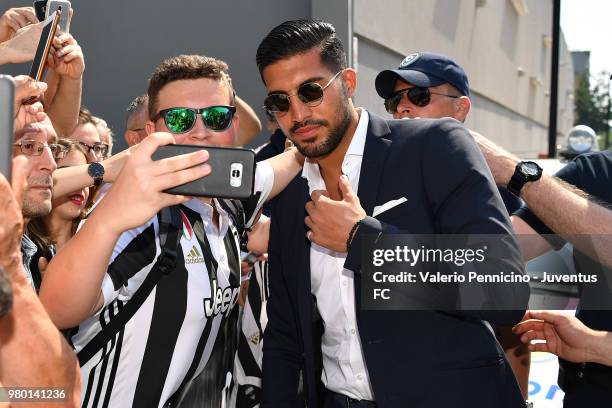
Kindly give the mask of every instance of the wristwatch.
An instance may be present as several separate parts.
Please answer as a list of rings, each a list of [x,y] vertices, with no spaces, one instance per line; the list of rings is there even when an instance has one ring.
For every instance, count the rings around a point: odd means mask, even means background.
[[[536,163],[531,161],[521,161],[516,165],[515,170],[507,186],[509,191],[518,197],[524,185],[528,182],[532,182],[541,179],[543,169]]]
[[[104,174],[105,174],[105,170],[103,165],[97,162],[93,162],[89,164],[87,171],[90,177],[92,177],[94,181],[94,186],[98,186],[102,183]]]

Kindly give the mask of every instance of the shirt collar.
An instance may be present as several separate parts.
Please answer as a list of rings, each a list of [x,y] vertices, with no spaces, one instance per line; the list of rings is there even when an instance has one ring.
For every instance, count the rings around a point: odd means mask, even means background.
[[[182,204],[192,210],[200,214],[205,223],[212,223],[213,208],[211,205],[207,204],[196,198],[194,198]],[[215,197],[212,201],[214,204],[215,208],[220,215],[219,220],[219,233],[222,237],[226,234],[229,226],[229,217],[227,213],[221,206]]]
[[[359,119],[358,124],[350,144],[344,157],[351,156],[357,156],[361,157],[363,156],[369,120],[368,112],[362,108],[358,108],[359,114]],[[304,163],[302,174],[303,178],[307,179],[309,183],[321,178],[318,163],[310,160],[307,158]]]

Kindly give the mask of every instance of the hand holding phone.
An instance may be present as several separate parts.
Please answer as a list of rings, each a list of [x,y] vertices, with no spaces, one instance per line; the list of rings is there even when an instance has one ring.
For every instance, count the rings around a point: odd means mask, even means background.
[[[165,159],[161,161],[152,161],[152,155],[162,145],[174,142],[174,138],[169,133],[159,132],[150,135],[141,142],[137,146],[128,158],[119,176],[106,196],[92,213],[92,217],[100,217],[104,220],[105,228],[110,232],[118,234],[129,229],[142,225],[149,220],[162,208],[186,202],[190,197],[172,195],[165,193],[167,189],[205,176],[211,172],[210,167],[206,162],[209,155],[205,152],[198,152]]]
[[[212,169],[212,173],[202,178],[183,185],[178,185],[167,190],[168,193],[181,195],[244,199],[250,197],[253,193],[255,174],[255,154],[253,150],[240,148],[230,148],[205,146],[169,144],[161,147],[152,155],[153,160],[158,160],[206,149],[210,155],[208,162]]]
[[[20,29],[28,25],[38,23],[32,7],[18,7],[16,8],[11,8],[5,11],[1,8],[0,12],[4,12],[0,17],[0,43],[8,40]]]

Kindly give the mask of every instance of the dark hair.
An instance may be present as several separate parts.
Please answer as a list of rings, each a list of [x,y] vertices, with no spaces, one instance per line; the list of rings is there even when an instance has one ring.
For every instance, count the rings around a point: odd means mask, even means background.
[[[343,45],[332,24],[317,20],[292,20],[283,23],[275,27],[262,41],[257,49],[256,60],[261,76],[266,67],[276,62],[310,50],[314,48],[319,48],[322,63],[333,72],[346,68],[346,57]]]
[[[126,110],[126,126],[128,130],[132,130],[131,125],[134,120],[133,120],[139,112],[143,111],[147,113],[147,119],[148,117],[148,97],[147,93],[142,95],[138,96],[133,100],[131,102]]]
[[[231,78],[229,77],[227,64],[223,61],[210,57],[198,55],[180,55],[165,60],[157,67],[149,81],[148,92],[147,92],[149,101],[148,108],[149,117],[152,118],[157,114],[158,102],[158,95],[161,89],[167,84],[178,80],[208,78],[223,82],[227,86],[230,96],[230,104],[235,105],[235,95],[232,84]]]

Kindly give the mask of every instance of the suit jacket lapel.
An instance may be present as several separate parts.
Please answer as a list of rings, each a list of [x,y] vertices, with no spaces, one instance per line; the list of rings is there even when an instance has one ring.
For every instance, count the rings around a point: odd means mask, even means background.
[[[358,193],[362,208],[365,210],[367,215],[371,216],[375,205],[379,190],[382,171],[389,151],[390,141],[382,137],[391,133],[385,120],[378,116],[368,112],[369,114],[369,121],[360,174]],[[354,273],[355,307],[358,324],[361,310],[361,273]]]
[[[383,168],[383,164],[386,160],[390,143],[387,139],[382,138],[382,136],[389,134],[390,130],[385,120],[378,116],[369,112],[369,122],[361,167],[358,194],[362,207],[370,217],[373,211],[380,184],[380,179]]]

